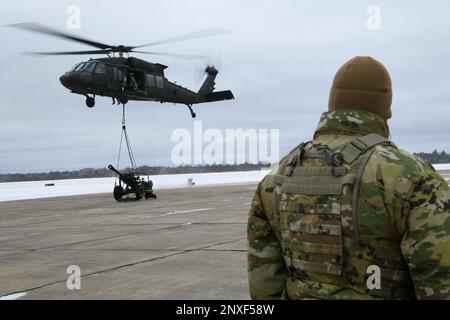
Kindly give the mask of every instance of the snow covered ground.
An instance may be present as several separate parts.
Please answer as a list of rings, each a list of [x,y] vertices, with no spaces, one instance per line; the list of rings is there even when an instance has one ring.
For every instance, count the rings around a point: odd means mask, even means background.
[[[446,170],[450,170],[450,164],[434,164],[433,166],[436,170],[441,171]]]
[[[76,179],[43,181],[0,183],[0,201],[4,201],[30,199],[64,196],[90,194],[112,192],[116,178],[91,178],[89,179]],[[260,171],[234,172],[214,173],[183,174],[161,175],[151,176],[155,190],[162,189],[189,187],[187,179],[192,178],[196,186],[217,185],[239,183],[251,183],[260,181],[270,170],[262,170]],[[56,186],[44,186],[49,183],[54,183]]]
[[[115,178],[92,178],[90,179],[79,179],[44,181],[0,183],[0,201],[4,201],[30,199],[64,196],[90,194],[111,192],[114,186]],[[260,181],[270,170],[262,170],[260,171],[235,172],[213,173],[183,174],[161,175],[152,176],[151,178],[154,183],[154,190],[163,189],[189,187],[188,180],[191,177],[197,186],[216,185],[239,183],[251,183]],[[434,166],[436,170],[441,171],[446,180],[450,183],[450,172],[442,172],[442,171],[450,170],[450,164],[438,164]],[[44,187],[48,183],[54,183],[55,186]]]

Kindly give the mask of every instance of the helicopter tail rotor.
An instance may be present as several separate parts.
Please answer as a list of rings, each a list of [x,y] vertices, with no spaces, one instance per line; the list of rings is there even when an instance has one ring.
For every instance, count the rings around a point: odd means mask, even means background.
[[[223,59],[219,52],[212,50],[210,50],[203,53],[206,58],[202,59],[200,64],[196,65],[194,71],[195,83],[198,85],[205,81],[205,75],[207,78],[209,74],[214,70],[216,71],[216,75],[221,69],[223,64]]]

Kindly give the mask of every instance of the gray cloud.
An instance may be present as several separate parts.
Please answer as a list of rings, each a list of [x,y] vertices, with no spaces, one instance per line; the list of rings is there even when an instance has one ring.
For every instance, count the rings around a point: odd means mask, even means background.
[[[366,28],[366,9],[374,1],[263,1],[259,0],[239,1],[94,1],[29,1],[5,3],[0,14],[2,24],[36,21],[61,29],[65,28],[67,6],[74,4],[80,5],[82,28],[73,33],[107,43],[131,45],[144,43],[212,26],[218,26],[236,30],[234,34],[157,47],[162,51],[186,53],[202,53],[209,49],[217,50],[225,59],[217,81],[217,89],[232,89],[236,97],[235,101],[196,106],[196,111],[205,128],[280,128],[281,155],[303,140],[310,139],[321,113],[326,110],[329,88],[334,73],[343,62],[355,55],[370,55],[382,61],[390,71],[394,88],[393,118],[390,123],[393,139],[400,147],[413,151],[430,151],[436,148],[450,150],[450,131],[447,124],[450,115],[449,104],[450,66],[448,62],[450,23],[447,17],[450,4],[443,0],[426,3],[422,1],[375,1],[382,11],[382,29],[374,32]],[[66,57],[37,58],[21,55],[21,51],[70,50],[84,49],[82,45],[1,27],[0,36],[3,44],[1,64],[0,151],[0,172],[21,172],[101,167],[115,161],[120,135],[121,111],[106,98],[97,100],[97,106],[91,110],[85,107],[83,97],[71,94],[60,85],[58,77],[84,57]],[[132,102],[127,106],[129,130],[138,164],[170,165],[171,133],[176,128],[193,129],[193,122],[184,106],[145,102]],[[166,78],[196,90],[199,85],[194,79],[194,68],[201,63],[151,56],[151,61],[167,64]]]

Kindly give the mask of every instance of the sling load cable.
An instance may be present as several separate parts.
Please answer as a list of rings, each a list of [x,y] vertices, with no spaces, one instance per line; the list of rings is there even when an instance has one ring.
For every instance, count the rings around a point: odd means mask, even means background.
[[[135,158],[132,150],[127,131],[126,126],[126,119],[125,104],[123,104],[122,121],[122,126],[120,142],[118,155],[117,164],[116,168],[119,170],[119,168],[123,139],[125,136],[125,140],[129,157],[130,159],[131,167],[133,174],[136,174],[136,167],[137,169]],[[118,177],[116,176],[115,184],[117,184],[117,181]]]

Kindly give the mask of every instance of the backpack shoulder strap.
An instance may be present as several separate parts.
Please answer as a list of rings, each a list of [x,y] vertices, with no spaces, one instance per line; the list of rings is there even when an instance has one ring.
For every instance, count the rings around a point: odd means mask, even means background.
[[[344,161],[349,164],[355,161],[359,156],[377,145],[385,143],[394,144],[390,140],[385,138],[380,135],[376,134],[369,134],[362,137],[357,137],[348,143],[341,152]]]
[[[298,164],[301,160],[302,155],[305,147],[310,141],[306,142],[304,142],[300,143],[297,147],[294,148],[288,156],[287,164],[286,169],[284,173],[284,175],[288,176],[292,176],[294,169]]]
[[[360,237],[358,213],[358,200],[359,190],[365,168],[371,157],[374,151],[375,146],[386,143],[395,146],[391,141],[377,134],[369,134],[362,137],[357,137],[345,146],[341,152],[342,158],[347,164],[351,164],[362,155],[363,155],[361,162],[359,163],[355,178],[354,189],[352,196],[352,217],[353,231],[352,240],[354,251],[359,247]]]

